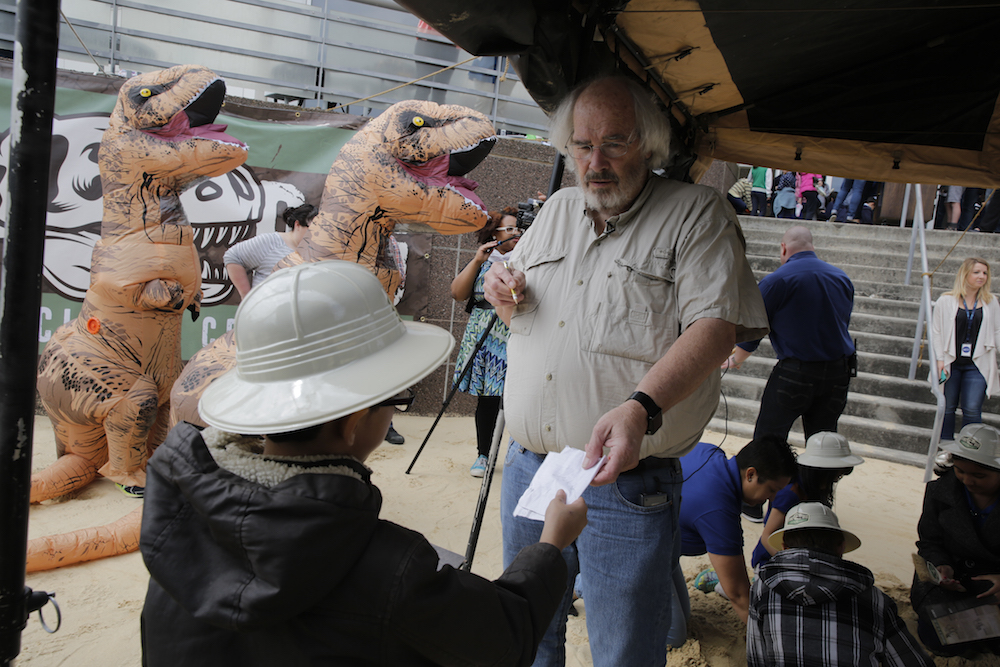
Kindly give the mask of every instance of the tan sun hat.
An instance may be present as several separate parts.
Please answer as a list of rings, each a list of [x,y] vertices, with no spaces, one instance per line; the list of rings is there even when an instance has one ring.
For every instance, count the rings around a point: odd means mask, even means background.
[[[961,430],[956,440],[947,442],[941,445],[941,449],[954,455],[993,469],[1000,469],[1000,431],[990,425],[979,423],[965,425]]]
[[[813,529],[836,530],[842,533],[844,540],[844,553],[853,551],[860,547],[861,541],[856,535],[840,527],[838,519],[832,509],[819,502],[805,502],[792,507],[785,517],[784,528],[776,531],[769,537],[768,544],[773,548],[779,550],[783,549],[783,535],[788,532],[806,529]]]
[[[244,434],[284,433],[331,421],[383,401],[416,383],[446,360],[455,342],[449,333],[433,325],[402,321],[389,301],[378,279],[368,270],[353,262],[338,260],[303,264],[276,272],[247,295],[235,315],[236,367],[211,383],[199,401],[199,412],[206,423],[225,431]]]
[[[802,465],[819,468],[841,468],[857,466],[864,463],[864,459],[852,453],[847,438],[835,432],[822,431],[814,434],[808,438],[804,452],[797,456],[797,462]]]

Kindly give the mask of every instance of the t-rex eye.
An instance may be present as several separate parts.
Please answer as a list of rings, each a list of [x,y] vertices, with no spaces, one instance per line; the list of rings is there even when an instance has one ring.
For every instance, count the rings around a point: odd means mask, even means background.
[[[418,127],[422,127],[425,123],[424,119],[423,118],[419,116],[415,116],[412,121],[411,121],[414,126]]]
[[[166,91],[168,87],[161,85],[150,85],[134,89],[129,93],[129,97],[134,104],[139,105],[143,104],[153,97]]]

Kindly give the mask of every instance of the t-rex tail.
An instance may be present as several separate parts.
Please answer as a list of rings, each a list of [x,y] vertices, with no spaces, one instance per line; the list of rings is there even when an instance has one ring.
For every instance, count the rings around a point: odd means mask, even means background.
[[[138,550],[142,513],[141,506],[122,518],[108,525],[82,529],[67,533],[36,538],[29,541],[27,551],[26,572],[33,572],[53,569],[76,563],[90,561],[132,552]]]

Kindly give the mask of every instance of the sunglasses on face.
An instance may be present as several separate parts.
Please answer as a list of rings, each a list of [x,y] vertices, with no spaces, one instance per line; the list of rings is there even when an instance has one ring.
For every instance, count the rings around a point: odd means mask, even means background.
[[[394,396],[372,406],[373,408],[393,406],[399,412],[406,412],[415,400],[415,394],[412,388],[409,388]]]

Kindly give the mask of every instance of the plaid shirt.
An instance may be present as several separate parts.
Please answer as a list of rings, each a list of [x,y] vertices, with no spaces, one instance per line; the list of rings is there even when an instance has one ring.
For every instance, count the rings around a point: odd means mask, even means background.
[[[898,615],[895,603],[875,586],[870,570],[855,563],[817,551],[796,548],[782,551],[761,567],[751,592],[747,633],[747,667],[832,667],[869,665],[933,667],[933,663],[909,632]]]

